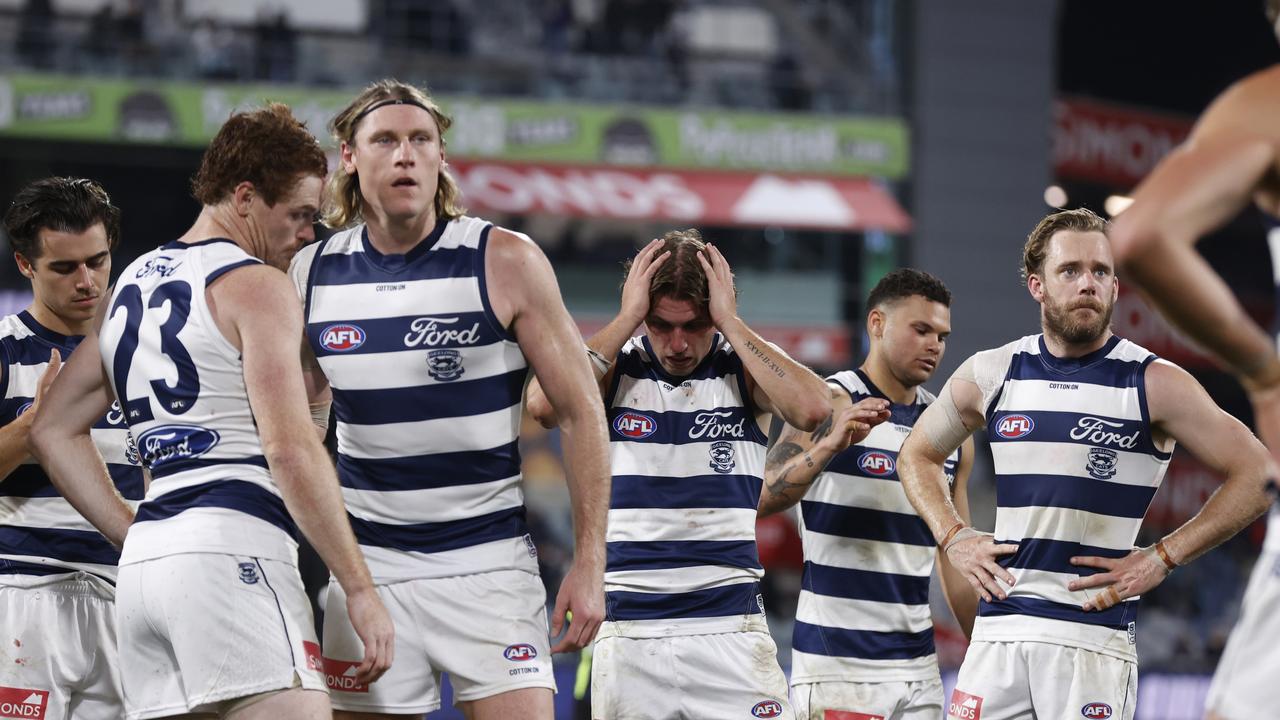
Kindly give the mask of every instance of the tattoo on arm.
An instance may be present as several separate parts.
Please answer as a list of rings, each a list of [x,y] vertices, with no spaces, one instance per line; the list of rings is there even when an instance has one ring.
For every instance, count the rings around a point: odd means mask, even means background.
[[[834,413],[830,413],[827,417],[810,435],[810,440],[815,443],[820,441],[831,433],[833,426]]]
[[[772,479],[767,479],[766,488],[772,497],[784,496],[792,489],[802,490],[812,484],[812,478],[804,482],[790,482],[786,479],[796,466],[787,466],[792,458],[803,454],[803,460],[808,468],[814,468],[815,464],[810,455],[794,442],[780,441],[770,452],[766,459],[766,470],[781,468]]]
[[[761,348],[756,345],[749,338],[745,342],[746,348],[756,356],[772,371],[779,377],[785,377],[786,373],[784,369],[776,362]]]
[[[771,469],[779,467],[786,464],[790,459],[804,452],[803,448],[793,442],[785,440],[780,440],[769,452],[766,458],[766,469]]]

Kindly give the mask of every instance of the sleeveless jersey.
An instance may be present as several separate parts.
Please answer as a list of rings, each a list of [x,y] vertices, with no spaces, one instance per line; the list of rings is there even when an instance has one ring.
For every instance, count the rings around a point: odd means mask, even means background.
[[[890,404],[890,420],[872,429],[865,439],[834,456],[799,505],[805,561],[793,635],[792,682],[907,682],[936,679],[939,675],[933,639],[933,625],[929,602],[929,588],[936,555],[934,538],[907,498],[897,475],[897,455],[911,428],[934,397],[919,387],[913,404]],[[855,403],[870,397],[886,398],[861,370],[840,372],[827,379],[841,386]],[[959,457],[958,449],[943,464],[948,478],[953,482]]]
[[[1262,214],[1267,232],[1267,243],[1269,249],[1275,287],[1275,311],[1272,332],[1280,348],[1280,218],[1264,212]],[[1280,506],[1273,503],[1268,513],[1263,553],[1280,553]]]
[[[687,377],[672,377],[660,366],[646,337],[631,338],[617,357],[612,385],[605,396],[611,443],[612,490],[606,538],[606,620],[653,622],[627,624],[629,636],[733,631],[742,627],[743,617],[763,612],[757,584],[763,573],[755,541],[756,512],[762,486],[766,439],[757,424],[739,358],[728,343],[716,333],[710,352]]]
[[[337,427],[338,473],[353,528],[376,581],[451,576],[514,568],[537,572],[536,553],[526,525],[518,443],[527,363],[514,337],[499,323],[491,307],[485,282],[485,250],[492,225],[472,217],[439,223],[427,238],[406,255],[383,255],[370,244],[363,224],[301,250],[290,271],[305,304],[307,340],[332,388]]]
[[[109,312],[99,337],[105,368],[153,479],[126,539],[121,560],[123,564],[188,552],[213,552],[296,562],[296,528],[269,473],[245,387],[240,353],[220,332],[209,309],[205,288],[227,272],[260,262],[228,239],[212,239],[190,244],[172,242],[143,255],[124,269],[112,296]]]
[[[84,571],[114,582],[120,553],[59,494],[35,459],[29,459],[0,481],[0,574],[45,575]],[[32,406],[37,386],[47,366],[51,349],[59,349],[64,363],[83,337],[59,334],[39,324],[28,311],[0,319],[0,360],[5,368],[0,383],[0,424],[8,424]],[[90,434],[117,489],[132,507],[142,499],[145,486],[135,444],[116,403],[107,414],[95,424]]]
[[[979,385],[994,388],[984,396],[985,415],[995,468],[997,507],[995,535],[997,543],[1017,543],[1018,551],[1000,561],[1017,579],[1006,600],[980,603],[973,639],[988,641],[1039,641],[1084,648],[1129,660],[1135,659],[1137,597],[1102,612],[1083,612],[1080,606],[1098,591],[1068,591],[1070,580],[1099,571],[1070,565],[1069,558],[1078,554],[1120,558],[1131,551],[1143,518],[1166,471],[1171,454],[1154,446],[1144,380],[1146,368],[1157,357],[1137,344],[1112,336],[1101,349],[1080,358],[1056,358],[1049,353],[1041,336],[1028,336],[987,354],[1008,359],[1003,382]]]

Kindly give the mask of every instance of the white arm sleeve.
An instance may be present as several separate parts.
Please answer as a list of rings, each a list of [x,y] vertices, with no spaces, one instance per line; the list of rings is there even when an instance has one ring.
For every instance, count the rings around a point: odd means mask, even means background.
[[[916,424],[935,451],[943,455],[948,455],[960,446],[979,426],[968,427],[953,395],[953,389],[956,383],[968,383],[978,386],[982,400],[979,410],[984,412],[1002,386],[1011,361],[1016,342],[1003,347],[978,353],[966,360],[953,374],[941,390],[936,401],[922,415]]]

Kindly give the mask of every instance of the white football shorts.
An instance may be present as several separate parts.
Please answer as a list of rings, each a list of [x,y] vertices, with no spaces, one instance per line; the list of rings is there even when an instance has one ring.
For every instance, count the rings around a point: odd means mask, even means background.
[[[118,663],[114,590],[106,581],[89,574],[76,572],[45,576],[0,574],[0,718],[30,718],[36,720],[116,720],[124,715]]]
[[[223,702],[300,685],[304,689],[324,691],[326,687],[310,604],[295,565],[274,560],[209,553],[183,553],[120,566],[117,603],[124,696],[128,720],[139,720],[195,712],[215,712]]]
[[[1256,562],[1246,589],[1239,618],[1231,633],[1214,675],[1206,700],[1206,710],[1211,710],[1227,720],[1262,718],[1275,714],[1277,699],[1275,685],[1280,664],[1280,552],[1263,552]]]
[[[948,720],[1023,720],[1080,718],[1084,720],[1133,720],[1136,706],[1137,672],[1136,663],[1113,656],[1079,648],[1040,642],[991,642],[978,641],[970,644],[948,703]]]
[[[893,681],[880,683],[824,682],[796,684],[792,686],[791,695],[797,718],[801,720],[937,720],[942,716],[943,700],[943,686],[940,678],[919,681]]]
[[[333,707],[345,711],[414,715],[433,711],[441,706],[440,683],[442,671],[449,673],[456,701],[472,701],[527,687],[556,689],[551,659],[545,590],[539,575],[522,570],[502,570],[467,575],[406,581],[378,586],[378,591],[395,624],[395,660],[390,670],[373,685],[356,684],[353,675],[364,654],[363,645],[351,625],[346,607],[346,596],[336,581],[331,580],[328,590],[323,632],[324,664]]]
[[[795,718],[787,694],[787,681],[777,661],[777,649],[762,616],[748,621],[749,630],[659,637],[625,637],[620,634],[629,623],[604,622],[593,649],[592,685],[592,715],[595,720],[662,720],[680,718]]]

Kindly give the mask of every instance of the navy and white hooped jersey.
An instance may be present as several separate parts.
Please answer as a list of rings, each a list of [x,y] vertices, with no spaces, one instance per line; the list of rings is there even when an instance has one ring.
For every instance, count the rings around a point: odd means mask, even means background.
[[[58,493],[42,468],[34,459],[29,459],[0,481],[0,575],[44,575],[84,571],[114,582],[120,553]],[[40,325],[28,311],[0,319],[0,359],[4,367],[0,387],[0,425],[8,424],[31,407],[39,381],[47,367],[51,350],[59,350],[64,363],[83,336],[65,336]],[[107,414],[94,425],[90,434],[118,491],[132,507],[143,498],[145,484],[134,442],[117,404]]]
[[[123,270],[111,298],[108,314],[99,336],[103,363],[153,480],[123,545],[122,564],[189,552],[225,553],[296,562],[296,530],[267,466],[246,391],[241,355],[216,326],[206,298],[206,287],[231,270],[261,263],[228,239],[212,239],[189,244],[171,242],[141,256]]]
[[[1088,649],[1127,659],[1135,658],[1137,597],[1100,612],[1083,612],[1080,607],[1098,591],[1068,591],[1068,582],[1096,571],[1071,565],[1069,559],[1076,554],[1118,558],[1130,553],[1148,507],[1166,471],[1171,453],[1154,445],[1145,389],[1145,371],[1157,357],[1137,344],[1112,336],[1101,349],[1079,358],[1057,358],[1049,353],[1039,334],[977,355],[984,406],[996,477],[996,543],[1017,543],[1018,551],[1000,561],[1017,580],[1006,600],[980,603],[973,639],[989,641],[1042,641]]]
[[[638,636],[729,631],[742,628],[743,618],[763,612],[757,583],[764,573],[758,557],[755,534],[757,507],[762,486],[766,438],[758,426],[747,388],[741,359],[718,333],[709,353],[687,377],[673,378],[662,369],[646,337],[633,338],[620,350],[611,387],[605,397],[611,444],[612,493],[607,527],[606,620],[651,622],[627,624],[627,635]]]
[[[813,484],[800,505],[800,526],[805,561],[793,635],[792,682],[908,682],[938,678],[928,589],[936,557],[934,537],[908,501],[897,474],[898,452],[917,419],[934,397],[920,387],[913,404],[891,404],[891,419],[875,428],[861,441],[835,456]],[[827,379],[843,388],[855,403],[870,397],[886,398],[862,371],[843,371]],[[953,482],[960,456],[958,450],[945,461],[944,470]]]
[[[1276,308],[1280,311],[1280,218],[1263,211],[1262,215],[1267,231],[1267,239],[1275,287]],[[1273,553],[1280,552],[1280,507],[1273,503],[1268,515],[1263,551]],[[1271,332],[1276,339],[1277,347],[1280,348],[1280,312],[1276,312]]]
[[[382,255],[369,243],[363,224],[301,250],[290,271],[305,303],[307,340],[332,388],[337,427],[338,475],[355,534],[376,581],[450,576],[513,568],[536,572],[536,553],[526,525],[518,442],[527,362],[518,344],[493,313],[485,283],[485,250],[492,225],[476,218],[464,217],[438,224],[431,234],[406,255]]]

